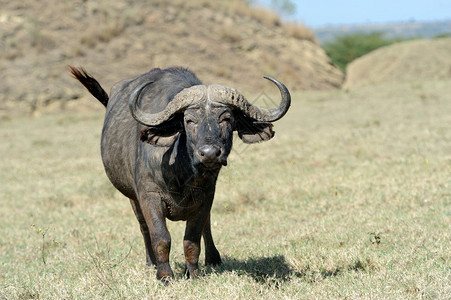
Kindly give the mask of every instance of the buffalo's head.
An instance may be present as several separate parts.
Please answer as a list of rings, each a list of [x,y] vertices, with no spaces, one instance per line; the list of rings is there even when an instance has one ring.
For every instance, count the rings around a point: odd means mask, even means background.
[[[182,132],[187,151],[194,167],[204,170],[219,170],[221,166],[227,164],[227,159],[232,147],[233,130],[236,130],[242,141],[246,143],[255,143],[271,139],[274,135],[271,122],[276,121],[283,117],[289,109],[291,98],[288,90],[281,82],[269,77],[264,77],[277,85],[281,94],[281,101],[278,107],[271,109],[262,109],[251,104],[244,96],[234,89],[219,85],[198,85],[186,88],[179,92],[163,111],[154,114],[143,112],[139,107],[139,97],[144,88],[153,82],[146,82],[134,90],[129,100],[129,106],[133,117],[140,123],[147,126],[141,133],[141,140],[157,146],[171,146]]]

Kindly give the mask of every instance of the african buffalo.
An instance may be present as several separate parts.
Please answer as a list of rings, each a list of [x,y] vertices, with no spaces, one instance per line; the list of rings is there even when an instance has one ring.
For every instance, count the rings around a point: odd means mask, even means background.
[[[216,265],[221,263],[221,258],[211,236],[210,213],[217,179],[221,167],[227,165],[227,159],[232,147],[233,130],[237,131],[242,142],[253,143],[269,140],[274,136],[271,122],[278,120],[286,114],[291,102],[289,91],[282,83],[269,77],[265,77],[277,86],[281,94],[281,101],[278,107],[271,109],[258,108],[250,103],[235,89],[219,85],[204,86],[194,73],[184,68],[153,69],[130,80],[120,81],[113,86],[109,97],[97,81],[83,69],[70,66],[71,73],[107,108],[101,138],[101,154],[106,173],[114,186],[129,199],[140,226],[146,249],[147,264],[157,266],[157,278],[168,283],[173,275],[169,262],[171,239],[166,223],[166,218],[173,220],[186,220],[186,227],[183,241],[187,275],[197,277],[201,235],[204,239],[206,264]]]

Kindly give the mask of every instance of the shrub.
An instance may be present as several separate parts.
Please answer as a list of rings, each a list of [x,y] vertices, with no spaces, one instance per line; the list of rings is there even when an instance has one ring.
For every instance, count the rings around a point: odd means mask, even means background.
[[[377,32],[373,33],[357,33],[335,37],[335,41],[324,44],[324,48],[326,52],[336,66],[337,66],[345,72],[347,64],[359,57],[360,57],[378,48],[397,42],[397,40],[391,40],[383,37],[384,33],[382,32]]]

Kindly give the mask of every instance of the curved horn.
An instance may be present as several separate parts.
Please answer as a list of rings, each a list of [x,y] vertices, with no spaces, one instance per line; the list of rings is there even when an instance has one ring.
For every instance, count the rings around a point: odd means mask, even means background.
[[[212,101],[230,105],[235,107],[241,110],[248,116],[260,122],[273,122],[278,120],[284,116],[290,107],[291,101],[291,96],[286,86],[277,80],[266,76],[264,78],[271,81],[278,87],[281,94],[281,100],[278,107],[271,109],[264,109],[253,105],[240,93],[235,89],[230,88],[218,85],[212,85],[208,87],[208,98]]]
[[[149,85],[153,83],[153,81],[143,83],[134,90],[129,99],[129,108],[132,115],[135,120],[140,123],[147,126],[156,126],[171,118],[171,116],[189,106],[201,102],[206,96],[206,86],[200,85],[190,87],[184,89],[176,95],[163,111],[156,113],[147,113],[142,111],[139,107],[139,98],[143,90]]]

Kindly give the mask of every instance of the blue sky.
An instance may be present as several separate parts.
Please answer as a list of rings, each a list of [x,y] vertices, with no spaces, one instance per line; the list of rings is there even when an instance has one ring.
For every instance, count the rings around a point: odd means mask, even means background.
[[[363,24],[368,23],[385,23],[413,21],[436,21],[451,20],[451,0],[371,0],[367,1],[363,0],[292,0],[296,5],[296,14],[292,17],[295,21],[304,23],[310,27],[319,27],[329,25]],[[268,6],[271,0],[257,0],[253,3],[260,3]]]

